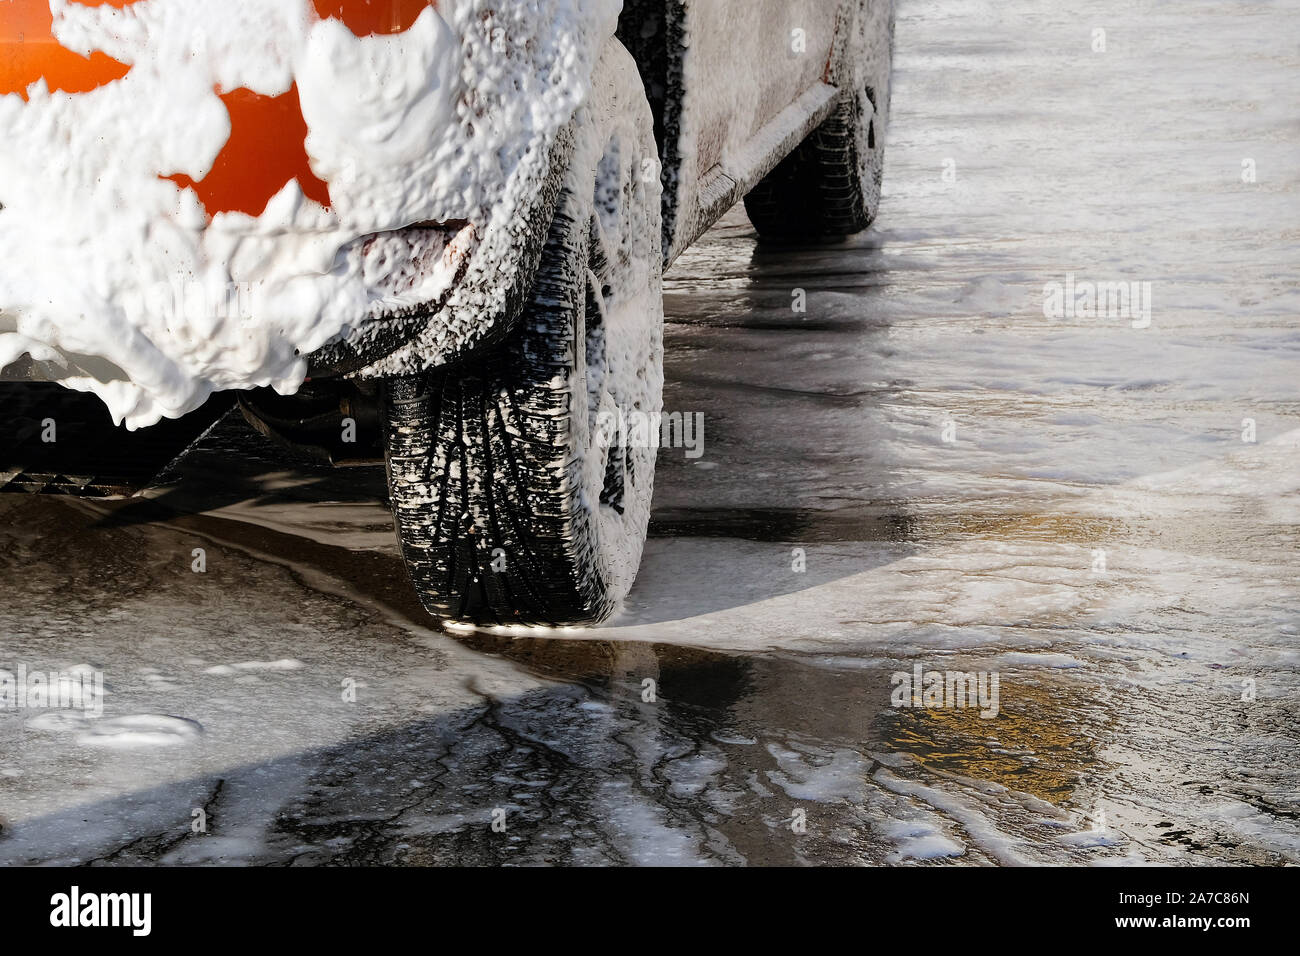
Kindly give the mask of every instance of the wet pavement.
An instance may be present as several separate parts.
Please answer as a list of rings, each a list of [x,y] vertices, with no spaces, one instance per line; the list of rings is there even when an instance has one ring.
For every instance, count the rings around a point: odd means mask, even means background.
[[[231,416],[147,500],[109,502],[5,496],[0,501],[0,669],[103,671],[104,713],[0,708],[0,862],[335,863],[1300,863],[1300,559],[1300,284],[1295,277],[1300,209],[1299,56],[1288,35],[1300,4],[1098,2],[1087,14],[1034,2],[902,2],[884,205],[878,227],[844,245],[808,250],[761,247],[737,208],[666,276],[667,410],[705,414],[704,456],[661,451],[651,542],[623,616],[600,630],[516,633],[443,631],[423,615],[403,579],[378,468],[323,469],[280,451]],[[1044,284],[1149,281],[1150,318],[1045,318]],[[997,707],[895,706],[897,680],[915,669],[997,675]]]

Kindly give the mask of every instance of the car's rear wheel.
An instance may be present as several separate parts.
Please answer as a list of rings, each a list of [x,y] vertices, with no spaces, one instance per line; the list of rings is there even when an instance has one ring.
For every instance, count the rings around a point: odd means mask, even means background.
[[[573,157],[531,295],[515,331],[502,345],[463,364],[388,382],[386,459],[395,520],[405,565],[426,610],[440,619],[485,624],[577,624],[598,622],[613,612],[630,587],[638,568],[650,510],[656,442],[634,441],[617,423],[656,420],[662,404],[662,336],[660,190],[653,160],[656,155],[652,118],[634,63],[622,46],[611,40],[597,67],[591,99],[576,118]]]
[[[833,112],[788,156],[751,190],[744,200],[747,214],[762,238],[785,241],[823,241],[840,239],[867,228],[876,216],[881,195],[885,139],[889,110],[894,6],[890,0],[860,0],[855,23],[835,78],[842,92]]]

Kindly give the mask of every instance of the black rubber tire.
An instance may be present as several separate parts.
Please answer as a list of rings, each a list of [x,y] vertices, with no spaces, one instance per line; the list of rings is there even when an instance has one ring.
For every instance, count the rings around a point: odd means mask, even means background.
[[[876,217],[881,193],[885,139],[889,110],[894,18],[892,0],[862,0],[835,78],[842,92],[833,112],[745,196],[744,203],[749,218],[762,239],[789,242],[835,241],[866,229]]]
[[[662,334],[660,188],[656,177],[643,175],[655,153],[652,117],[632,59],[616,41],[610,41],[597,67],[591,101],[575,119],[575,150],[529,301],[513,334],[497,348],[465,364],[388,382],[386,406],[386,462],[399,543],[410,578],[426,609],[441,620],[484,625],[570,625],[598,623],[614,611],[634,580],[648,523],[656,448],[619,445],[601,413],[660,413],[662,402]]]

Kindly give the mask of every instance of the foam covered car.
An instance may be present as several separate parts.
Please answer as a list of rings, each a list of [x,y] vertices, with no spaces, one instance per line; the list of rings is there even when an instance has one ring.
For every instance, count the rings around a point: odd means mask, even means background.
[[[305,448],[325,446],[343,408],[382,442],[398,536],[411,580],[429,612],[446,620],[553,625],[601,621],[614,610],[635,579],[650,512],[656,448],[606,424],[662,411],[662,273],[690,243],[740,199],[761,238],[797,242],[842,238],[869,225],[879,202],[888,107],[893,13],[885,0],[349,0],[0,0],[0,380],[54,382],[100,397],[116,422],[137,430],[191,413],[217,392],[238,391],[245,416],[265,433]]]

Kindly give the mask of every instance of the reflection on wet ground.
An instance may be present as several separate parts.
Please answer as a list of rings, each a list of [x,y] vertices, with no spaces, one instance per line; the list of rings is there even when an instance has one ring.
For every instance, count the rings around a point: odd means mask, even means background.
[[[1201,3],[1143,12],[1103,2],[1114,46],[1101,70],[1076,15],[1035,4],[915,0],[901,8],[887,190],[880,228],[839,246],[807,250],[760,248],[739,209],[678,262],[666,285],[669,410],[705,413],[705,455],[664,449],[644,569],[621,617],[594,632],[442,631],[424,616],[403,579],[379,468],[328,469],[289,455],[229,416],[148,500],[97,502],[11,497],[0,501],[0,668],[103,670],[105,714],[0,709],[0,861],[347,863],[1300,863],[1300,588],[1300,403],[1293,248],[1300,169],[1285,98],[1257,96],[1256,82],[1294,89],[1296,58],[1273,25],[1294,10]],[[1044,320],[1038,292],[1067,272],[1156,283],[1153,328]],[[972,707],[897,706],[899,681],[917,669],[998,676],[996,717]],[[1270,178],[1243,192],[1238,143],[1251,142]],[[1116,129],[1115,143],[1075,125],[1083,115]],[[806,291],[807,313],[791,311],[793,289]],[[1190,127],[1220,134],[1210,143],[1185,137]]]

